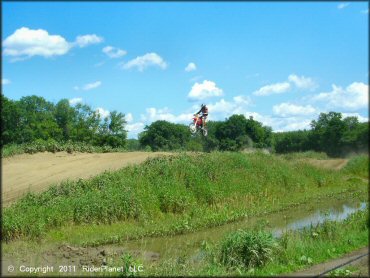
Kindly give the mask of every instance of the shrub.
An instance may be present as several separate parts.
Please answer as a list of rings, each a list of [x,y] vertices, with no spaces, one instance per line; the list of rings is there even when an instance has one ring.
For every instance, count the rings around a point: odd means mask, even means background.
[[[250,268],[258,267],[262,266],[272,259],[272,254],[277,245],[276,241],[271,234],[263,231],[239,230],[239,231],[231,233],[221,242],[221,249],[220,260],[223,265],[231,267],[236,266]]]

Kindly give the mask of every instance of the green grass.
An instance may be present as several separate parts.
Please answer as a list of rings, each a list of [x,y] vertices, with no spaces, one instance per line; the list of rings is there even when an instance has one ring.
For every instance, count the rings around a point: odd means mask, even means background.
[[[61,183],[40,194],[29,194],[10,207],[3,210],[3,240],[9,240],[26,237],[36,238],[45,236],[49,232],[54,232],[55,237],[72,239],[67,230],[78,237],[80,233],[85,236],[84,243],[89,245],[118,242],[128,237],[174,234],[192,231],[200,228],[219,225],[242,218],[246,215],[250,216],[286,208],[324,196],[348,192],[363,195],[367,189],[365,183],[347,181],[344,174],[336,171],[321,169],[299,162],[291,162],[276,156],[262,154],[216,153],[192,155],[181,154],[174,156],[148,159],[143,164],[131,166],[114,172],[106,172],[92,179]]]
[[[40,152],[58,152],[65,151],[69,153],[78,152],[98,153],[115,152],[121,152],[128,151],[124,148],[113,148],[109,146],[95,146],[80,142],[70,142],[72,141],[64,142],[58,142],[51,139],[46,141],[39,139],[31,143],[5,145],[2,149],[2,157],[4,158],[19,154],[27,153],[32,154]]]
[[[327,221],[321,224],[299,231],[292,231],[285,233],[282,237],[274,239],[269,232],[262,230],[243,230],[231,233],[218,243],[211,245],[204,241],[200,247],[202,255],[201,259],[195,263],[190,257],[182,256],[180,262],[178,258],[168,259],[148,269],[145,275],[154,276],[188,276],[192,275],[203,276],[268,276],[286,274],[308,268],[313,265],[340,257],[347,253],[368,245],[369,217],[367,210],[354,213],[348,218],[341,222]],[[250,258],[263,258],[263,263],[243,263]],[[228,262],[233,258],[242,263],[232,264],[224,262],[229,255]],[[341,274],[340,270],[331,275]]]
[[[343,172],[352,175],[357,176],[368,179],[369,177],[369,156],[367,155],[359,155],[350,159],[346,166],[342,169]]]

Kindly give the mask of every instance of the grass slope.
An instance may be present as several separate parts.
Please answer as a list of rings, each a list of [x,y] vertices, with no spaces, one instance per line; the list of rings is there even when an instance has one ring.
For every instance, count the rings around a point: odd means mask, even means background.
[[[152,158],[140,165],[131,166],[114,172],[107,172],[91,179],[74,182],[65,182],[38,195],[29,194],[12,206],[3,210],[3,239],[8,240],[24,237],[41,237],[51,230],[60,229],[66,231],[73,226],[76,233],[83,232],[84,236],[94,234],[86,243],[95,244],[118,242],[121,238],[150,235],[181,233],[202,227],[218,225],[249,215],[254,215],[284,208],[327,195],[348,191],[363,195],[366,191],[366,183],[359,181],[347,180],[344,172],[320,169],[298,161],[290,161],[276,156],[259,153],[249,154],[216,152],[208,154],[182,154],[170,157]],[[59,237],[67,236],[59,233]]]

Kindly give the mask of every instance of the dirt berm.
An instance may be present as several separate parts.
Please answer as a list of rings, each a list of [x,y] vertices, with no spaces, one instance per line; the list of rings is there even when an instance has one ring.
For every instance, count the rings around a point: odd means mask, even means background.
[[[28,154],[24,154],[2,159],[2,205],[7,206],[28,192],[39,192],[47,189],[50,185],[55,184],[67,179],[72,180],[94,176],[106,170],[115,170],[131,164],[139,163],[150,157],[169,154],[157,152],[156,153],[142,152],[112,153],[77,153],[69,154],[65,152],[55,153],[46,153]]]

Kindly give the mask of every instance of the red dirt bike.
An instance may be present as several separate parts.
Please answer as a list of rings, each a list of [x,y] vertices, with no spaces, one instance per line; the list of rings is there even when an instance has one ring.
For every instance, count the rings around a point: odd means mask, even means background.
[[[198,116],[200,115],[199,114],[195,114],[193,118],[193,122],[189,124],[189,128],[191,133],[194,134],[201,130],[204,137],[208,135],[208,131],[206,127],[203,127],[203,118]]]

